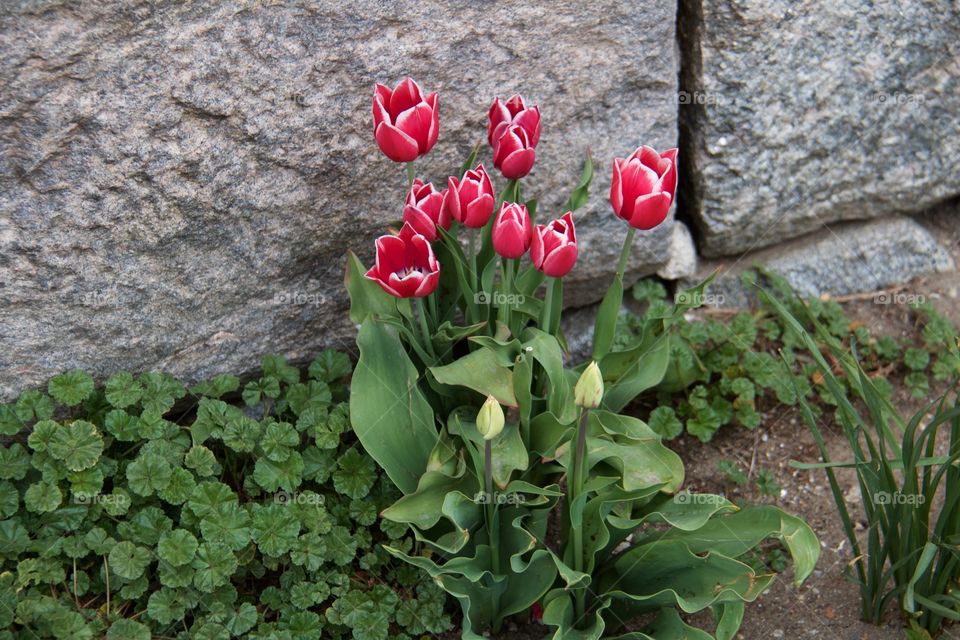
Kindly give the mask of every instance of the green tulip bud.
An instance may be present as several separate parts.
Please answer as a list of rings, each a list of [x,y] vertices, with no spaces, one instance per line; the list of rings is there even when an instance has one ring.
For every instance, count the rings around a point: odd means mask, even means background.
[[[601,372],[595,360],[584,371],[576,384],[574,392],[576,406],[592,409],[599,407],[604,393],[604,385]]]
[[[492,396],[488,396],[478,413],[476,421],[478,430],[485,440],[491,440],[501,433],[503,429],[505,420],[502,409],[498,401]]]

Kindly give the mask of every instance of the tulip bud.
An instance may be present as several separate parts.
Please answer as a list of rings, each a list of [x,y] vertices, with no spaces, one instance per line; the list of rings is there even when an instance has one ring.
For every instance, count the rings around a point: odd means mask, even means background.
[[[532,147],[536,147],[539,140],[541,127],[541,115],[538,105],[527,107],[522,96],[515,95],[505,102],[498,97],[494,101],[488,112],[488,143],[493,147],[507,128],[513,125],[520,125],[527,133]]]
[[[505,420],[502,409],[498,401],[492,396],[488,396],[478,413],[476,421],[478,430],[485,440],[491,440],[500,434],[503,429]]]
[[[550,277],[562,277],[570,271],[576,262],[578,253],[575,229],[571,212],[567,212],[562,218],[553,221],[547,225],[537,225],[534,230],[531,247],[531,259],[535,268]]]
[[[462,178],[449,177],[448,186],[444,200],[444,214],[470,228],[479,228],[485,226],[493,212],[494,204],[494,193],[492,183],[482,164],[480,164],[474,169],[466,172]]]
[[[519,125],[512,125],[506,129],[495,142],[493,149],[493,157],[494,165],[506,179],[519,179],[527,175],[531,170],[534,164],[536,156],[534,145],[527,130]]]
[[[596,361],[592,361],[588,367],[584,370],[575,386],[574,394],[575,404],[581,407],[591,409],[599,407],[601,403],[604,391],[604,385],[601,373]]]
[[[451,219],[448,212],[444,210],[443,204],[445,193],[436,190],[432,183],[425,183],[417,177],[413,182],[409,191],[403,213],[403,221],[410,224],[416,232],[424,236],[431,242],[435,241],[439,235],[437,226],[449,231],[451,224]]]
[[[439,130],[438,107],[438,97],[436,92],[423,96],[420,87],[410,78],[406,78],[392,90],[382,84],[376,84],[373,100],[374,133],[377,144],[386,156],[395,162],[409,162],[427,153],[434,145],[437,139]]]
[[[660,154],[648,146],[639,147],[628,159],[616,158],[613,163],[613,175],[610,196],[610,201],[616,215],[629,223],[632,227],[643,230],[650,230],[664,221],[674,198],[677,181],[677,172],[676,163],[678,150],[674,148]]]
[[[492,243],[497,254],[505,258],[512,259],[519,258],[527,252],[532,240],[532,223],[526,206],[522,204],[504,202],[493,223],[492,230]]]

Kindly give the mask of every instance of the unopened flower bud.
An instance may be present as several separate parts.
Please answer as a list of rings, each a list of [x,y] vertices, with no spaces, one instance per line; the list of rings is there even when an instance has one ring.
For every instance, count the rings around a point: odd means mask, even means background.
[[[576,406],[592,409],[600,406],[604,391],[604,386],[601,372],[596,362],[594,361],[583,371],[575,387],[574,394]]]
[[[498,401],[492,396],[488,396],[478,413],[477,418],[477,426],[478,430],[485,440],[491,440],[501,433],[503,429],[505,420],[502,409]]]

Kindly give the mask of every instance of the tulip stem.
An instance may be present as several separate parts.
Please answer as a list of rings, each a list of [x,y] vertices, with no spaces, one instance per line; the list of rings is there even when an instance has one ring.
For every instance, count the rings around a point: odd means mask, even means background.
[[[468,231],[468,263],[471,273],[471,279],[475,286],[475,292],[478,292],[480,287],[480,279],[477,273],[476,252],[476,241],[477,229],[471,227]]]
[[[414,299],[416,308],[416,312],[419,318],[420,327],[425,348],[434,360],[436,359],[436,354],[433,347],[426,314],[426,308],[421,297],[415,297]]]
[[[625,238],[618,264],[617,274],[622,281],[630,251],[636,231],[636,228],[630,226]]]
[[[512,332],[512,327],[511,322],[513,298],[513,276],[512,261],[506,258],[502,258],[501,261],[501,288],[503,296],[500,302],[501,320]]]
[[[490,549],[493,575],[496,579],[500,574],[499,533],[499,526],[497,512],[497,503],[494,493],[492,459],[492,440],[485,440],[484,461],[485,487],[486,493],[485,502],[488,538]],[[491,589],[493,609],[495,616],[499,614],[499,598],[496,594],[496,589]],[[500,631],[500,621],[495,621],[493,630],[495,634]]]
[[[558,305],[562,304],[562,278],[557,278],[547,277],[546,292],[540,322],[540,329],[555,336],[559,323],[559,317],[554,308]]]
[[[572,514],[574,503],[578,501],[583,491],[586,463],[586,439],[589,409],[584,408],[579,422],[577,442],[572,467],[572,477],[568,477],[568,510],[570,514],[570,526],[572,530],[574,569],[579,572],[583,572],[584,566],[582,520],[582,512],[580,522],[574,523]],[[575,591],[575,626],[579,625],[585,614],[586,587],[581,587]]]
[[[411,161],[406,163],[406,169],[408,181],[409,183],[408,188],[412,186],[415,179],[415,170],[414,163],[415,162]]]

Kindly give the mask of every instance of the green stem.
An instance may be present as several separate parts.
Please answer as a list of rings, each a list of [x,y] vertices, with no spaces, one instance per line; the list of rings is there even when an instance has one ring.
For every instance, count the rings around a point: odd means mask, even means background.
[[[571,511],[571,520],[570,525],[572,530],[574,570],[583,573],[585,561],[583,550],[583,539],[582,522],[575,525],[572,521],[572,510],[574,502],[578,500],[582,494],[585,479],[586,457],[586,435],[589,410],[584,408],[578,426],[577,445],[575,451],[573,463],[573,477],[568,479],[568,507]],[[586,587],[581,587],[575,591],[575,626],[580,624],[585,615],[586,593]]]
[[[631,225],[625,238],[618,264],[617,274],[622,281],[630,251],[636,231]]]
[[[499,530],[498,517],[496,511],[496,501],[493,486],[492,459],[492,440],[485,440],[484,465],[486,496],[485,503],[488,535],[492,564],[492,570],[494,577],[500,577]],[[493,632],[498,634],[500,630],[500,623],[497,619],[499,615],[499,598],[494,587],[491,591],[492,602],[495,622]]]
[[[500,319],[513,333],[511,320],[512,312],[511,306],[513,302],[513,287],[512,260],[505,258],[501,258],[501,290],[503,297],[500,308]]]
[[[541,330],[549,333],[549,329],[551,322],[551,313],[553,305],[553,301],[554,289],[553,284],[554,278],[548,277],[547,279],[545,295],[541,312],[540,325]]]
[[[416,313],[419,319],[423,342],[426,349],[433,358],[436,359],[436,355],[432,343],[430,329],[429,330],[426,314],[426,310],[422,298],[416,297],[414,298],[416,309]]]
[[[406,169],[408,181],[408,189],[412,186],[415,179],[415,170],[414,163],[415,162],[411,161],[406,163]]]

